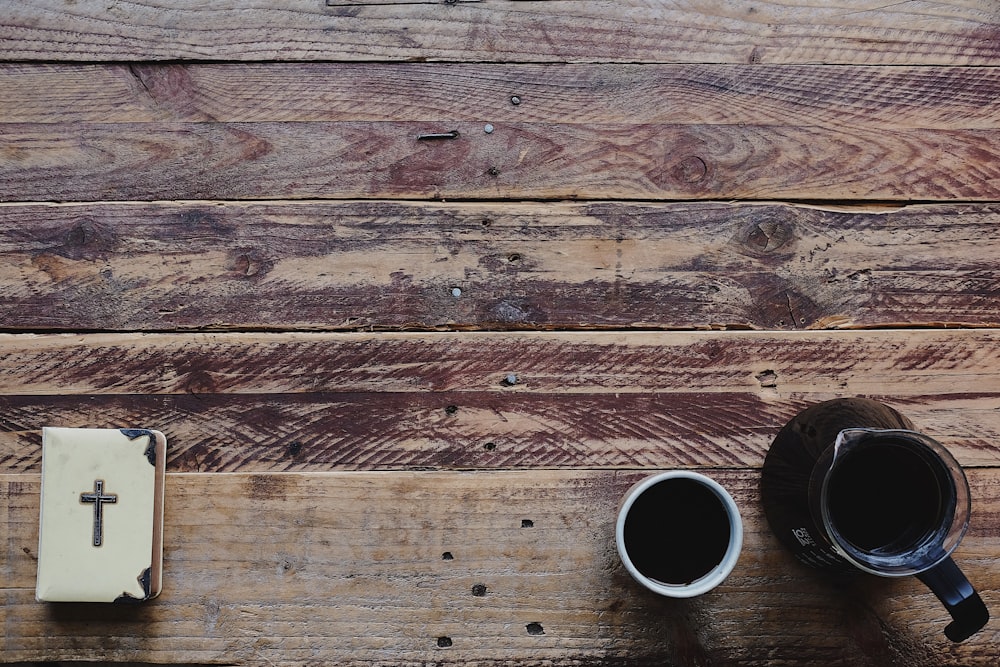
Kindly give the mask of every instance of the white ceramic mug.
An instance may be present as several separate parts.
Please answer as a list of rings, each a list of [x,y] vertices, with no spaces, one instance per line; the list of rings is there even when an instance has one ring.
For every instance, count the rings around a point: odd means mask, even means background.
[[[707,476],[691,471],[675,470],[652,475],[633,485],[625,495],[619,507],[616,524],[616,541],[619,554],[626,568],[634,579],[653,592],[675,598],[693,597],[705,593],[722,583],[735,567],[742,547],[743,529],[739,511],[731,495],[719,484]]]

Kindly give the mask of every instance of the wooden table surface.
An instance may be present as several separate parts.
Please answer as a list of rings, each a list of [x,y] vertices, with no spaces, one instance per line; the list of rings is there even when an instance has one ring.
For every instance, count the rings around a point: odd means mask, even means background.
[[[996,615],[1000,607],[1000,5],[993,1],[903,2],[787,0],[459,1],[8,0],[0,4],[0,582],[0,662],[98,661],[255,665],[652,665],[997,665],[1000,622],[958,645],[943,637],[948,613],[919,582],[861,576],[840,582],[796,564],[769,532],[757,499],[760,467],[771,440],[784,422],[812,402],[838,396],[870,396],[893,405],[949,448],[965,468],[973,490],[973,522],[955,557]],[[157,427],[169,437],[163,594],[138,608],[34,602],[41,426]],[[672,467],[705,471],[731,490],[744,514],[746,544],[732,577],[708,595],[688,601],[662,600],[631,581],[613,549],[616,504],[632,481]]]

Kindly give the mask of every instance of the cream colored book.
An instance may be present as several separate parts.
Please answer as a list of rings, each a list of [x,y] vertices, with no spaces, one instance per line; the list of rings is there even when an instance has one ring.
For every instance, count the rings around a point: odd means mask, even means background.
[[[161,432],[145,429],[100,429],[44,428],[36,598],[43,602],[138,602],[158,596],[162,583],[162,519],[166,440]]]

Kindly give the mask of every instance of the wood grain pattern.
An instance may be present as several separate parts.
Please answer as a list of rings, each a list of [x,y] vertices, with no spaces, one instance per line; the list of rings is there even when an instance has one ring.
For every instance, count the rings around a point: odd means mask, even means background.
[[[694,601],[663,600],[633,585],[613,550],[613,517],[619,498],[644,472],[447,473],[248,475],[169,475],[167,486],[164,591],[156,601],[138,608],[93,607],[84,622],[79,608],[37,604],[33,599],[38,484],[36,474],[0,477],[8,538],[1,562],[5,660],[127,660],[217,662],[245,664],[507,664],[542,661],[554,665],[690,664],[694,660],[730,665],[816,664],[845,665],[920,664],[945,657],[965,665],[993,665],[997,632],[993,624],[965,644],[953,645],[942,635],[947,612],[915,579],[888,581],[864,577],[839,585],[793,563],[770,535],[756,503],[757,476],[751,471],[713,471],[738,500],[747,534],[738,568],[719,589]],[[955,556],[988,603],[996,606],[999,581],[995,549],[1000,501],[997,470],[969,471],[974,501],[973,527]]]
[[[303,334],[0,336],[0,455],[0,467],[7,472],[38,471],[41,426],[148,426],[165,431],[171,443],[169,465],[171,471],[319,471],[332,469],[637,467],[759,467],[777,429],[808,404],[836,396],[869,395],[895,406],[948,446],[965,466],[996,465],[1000,457],[1000,414],[996,413],[1000,332],[979,330],[947,331],[876,331],[872,332],[593,334]]]
[[[7,92],[0,114],[0,200],[363,198],[595,198],[981,200],[1000,199],[1000,102],[1000,68],[860,68],[801,66],[532,66],[354,65],[226,65],[3,66],[0,81]],[[459,130],[455,141],[419,141],[417,136]]]
[[[863,0],[837,5],[805,0],[796,3],[698,0],[682,3],[633,0],[612,5],[594,0],[573,2],[375,2],[290,0],[277,6],[223,0],[207,5],[199,1],[110,3],[90,0],[15,0],[6,3],[0,33],[7,59],[102,61],[193,59],[200,60],[327,60],[570,61],[788,63],[995,65],[999,54],[997,6],[987,0],[967,0],[957,3],[891,3]]]
[[[102,394],[225,394],[345,392],[556,392],[566,394],[618,394],[682,390],[686,392],[751,391],[773,396],[822,391],[906,396],[999,392],[1000,330],[923,330],[776,332],[510,333],[354,334],[345,333],[0,335],[0,383],[10,395]],[[510,373],[516,374],[517,383],[507,386]]]
[[[238,204],[231,202],[2,206],[0,217],[0,328],[8,331],[221,329],[556,328],[748,328],[777,329],[947,324],[965,326],[1000,326],[1000,276],[994,268],[1000,249],[1000,207],[993,205],[912,206],[895,210],[830,210],[782,205],[680,204],[421,204],[380,202]]]
[[[509,123],[487,134],[482,123],[411,123],[395,122],[240,123],[8,124],[0,127],[0,201],[89,201],[93,200],[331,198],[492,199],[748,199],[928,201],[950,199],[985,201],[1000,199],[1000,130],[899,130],[895,132],[860,127],[821,131],[807,126]],[[459,131],[455,140],[419,141],[421,134]]]
[[[778,429],[808,404],[844,395],[840,392],[819,390],[775,398],[750,391],[688,392],[679,389],[665,392],[587,395],[475,393],[246,394],[160,395],[0,396],[0,472],[39,472],[42,426],[94,427],[154,426],[168,435],[168,469],[174,472],[317,472],[335,470],[447,470],[677,468],[759,468]],[[1000,418],[997,392],[969,394],[916,396],[873,396],[903,411],[921,430],[942,442],[965,467],[1000,465]]]
[[[763,456],[780,425],[811,402],[859,394],[892,404],[952,451],[970,475],[974,507],[971,530],[955,556],[995,613],[1000,602],[1000,10],[995,2],[760,1],[247,0],[9,0],[0,7],[0,535],[0,662],[404,667],[544,665],[550,667],[990,666],[996,664],[997,621],[963,645],[945,640],[946,611],[917,580],[833,580],[795,565],[770,534],[758,508],[757,487]],[[41,426],[158,426],[169,438],[165,593],[139,608],[34,602]],[[625,573],[612,546],[614,508],[631,482],[666,467],[703,470],[732,490],[743,512],[747,542],[736,572],[720,589],[693,601],[669,601],[644,592]],[[418,140],[418,136],[456,130],[454,140]]]
[[[962,130],[991,130],[1000,125],[1000,67],[907,67],[792,65],[648,65],[344,63],[109,64],[104,65],[0,63],[0,123],[307,122],[452,122],[613,124],[736,125],[827,127],[835,131],[856,128]]]

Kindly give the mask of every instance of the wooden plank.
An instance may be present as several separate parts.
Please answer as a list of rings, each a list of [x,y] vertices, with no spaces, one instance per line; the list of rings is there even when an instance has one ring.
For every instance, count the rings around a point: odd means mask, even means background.
[[[0,80],[9,91],[0,107],[0,200],[367,198],[582,198],[986,200],[999,198],[1000,68],[893,68],[701,66],[443,66],[421,65],[71,66],[5,65]],[[417,136],[459,130],[455,140],[419,141]]]
[[[861,127],[821,128],[807,126],[508,123],[487,134],[483,123],[391,122],[242,123],[6,124],[0,130],[0,201],[90,201],[94,200],[332,198],[493,199],[746,199],[934,201],[953,200],[987,201],[1000,199],[1000,130],[886,130]],[[421,135],[459,132],[455,139],[420,141]]]
[[[809,0],[794,3],[698,0],[682,3],[633,0],[612,5],[595,0],[568,2],[375,2],[290,0],[278,6],[222,0],[209,4],[194,0],[180,0],[166,4],[143,0],[126,6],[91,0],[16,0],[5,3],[0,35],[6,59],[21,60],[125,61],[130,60],[400,60],[590,62],[671,62],[995,65],[1000,51],[995,6],[987,0],[966,0],[960,3],[919,2],[896,4],[867,0],[835,5]]]
[[[164,591],[155,602],[135,608],[37,604],[33,599],[38,493],[38,475],[5,475],[0,480],[6,513],[6,547],[0,559],[5,661],[78,660],[268,664],[508,664],[543,661],[553,665],[689,664],[693,660],[731,665],[817,664],[832,665],[885,664],[888,655],[904,664],[994,665],[997,633],[994,623],[964,644],[953,645],[942,634],[948,615],[928,591],[914,579],[884,580],[864,576],[838,583],[795,564],[770,535],[756,501],[757,474],[751,471],[713,471],[739,503],[747,535],[737,569],[719,589],[692,601],[661,600],[632,583],[613,550],[613,516],[625,488],[649,471],[626,472],[441,473],[245,475],[170,475],[167,482]],[[955,557],[991,607],[997,608],[1000,471],[970,470],[974,506],[972,527]]]
[[[0,396],[0,472],[40,472],[42,426],[111,428],[143,425],[164,431],[169,438],[168,469],[175,472],[316,472],[333,470],[480,469],[542,469],[740,467],[759,468],[778,429],[806,405],[843,394],[831,391],[802,392],[776,399],[747,391],[702,393],[679,390],[667,392],[586,395],[467,393],[254,394],[160,395]],[[872,396],[903,411],[924,432],[941,441],[966,467],[1000,465],[1000,415],[997,410],[998,392],[976,394],[917,396]]]
[[[490,122],[497,126],[512,123],[727,125],[782,126],[807,124],[842,131],[846,128],[991,130],[1000,124],[1000,67],[880,67],[876,66],[647,64],[588,65],[365,63],[128,64],[92,65],[47,63],[0,63],[0,123],[303,122]]]
[[[0,384],[8,395],[120,394],[207,394],[401,392],[462,392],[612,394],[677,391],[694,392],[748,391],[775,397],[822,391],[907,396],[1000,392],[1000,330],[964,330],[813,331],[809,332],[570,332],[383,334],[328,333],[0,335]]]
[[[16,473],[39,470],[41,426],[143,426],[163,429],[170,441],[171,471],[319,471],[332,469],[637,467],[758,467],[778,428],[808,404],[837,396],[868,395],[892,404],[949,447],[965,466],[997,465],[1000,460],[1000,416],[995,409],[1000,391],[1000,331],[908,331],[768,333],[501,334],[373,335],[300,334],[0,336],[0,470]]]
[[[522,328],[758,328],[777,329],[911,325],[998,326],[1000,279],[994,260],[1000,253],[1000,207],[994,204],[832,210],[772,204],[424,204],[377,202],[183,203],[1,206],[0,216],[0,328],[8,331],[221,329]]]

